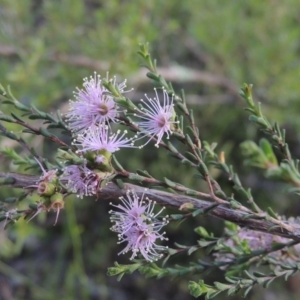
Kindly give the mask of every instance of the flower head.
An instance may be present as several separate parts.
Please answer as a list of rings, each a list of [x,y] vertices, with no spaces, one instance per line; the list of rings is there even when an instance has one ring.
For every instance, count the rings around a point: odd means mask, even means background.
[[[103,85],[99,75],[96,73],[92,77],[84,79],[83,89],[76,88],[78,89],[74,93],[75,101],[70,100],[70,106],[69,111],[66,116],[70,130],[74,132],[81,132],[91,127],[101,124],[106,124],[110,122],[115,122],[119,112],[117,106],[109,92]],[[114,77],[113,84],[118,86],[119,91],[123,93],[126,86],[126,80],[120,84],[116,84],[116,80]]]
[[[84,133],[78,135],[74,142],[75,145],[80,147],[82,152],[93,151],[102,151],[102,152],[106,151],[112,153],[117,151],[123,147],[129,147],[129,148],[133,147],[133,138],[126,138],[127,131],[123,131],[123,135],[119,129],[116,133],[110,134],[110,129],[106,126],[101,126],[96,128],[92,128]]]
[[[63,174],[60,176],[60,180],[66,187],[69,190],[73,193],[77,193],[78,197],[83,198],[83,196],[89,196],[97,194],[97,190],[99,183],[99,178],[94,172],[90,170],[85,166],[73,165],[65,167]]]
[[[141,110],[139,117],[145,121],[137,122],[137,124],[140,129],[144,138],[146,136],[151,138],[145,143],[147,144],[154,136],[157,140],[155,146],[159,147],[158,146],[164,135],[167,135],[167,139],[172,132],[172,125],[175,123],[174,118],[174,112],[173,97],[170,98],[167,92],[163,89],[163,102],[161,105],[158,95],[157,91],[155,89],[156,96],[154,99],[150,98],[146,95],[147,101],[141,100],[145,106]]]
[[[158,259],[162,256],[161,252],[166,250],[166,247],[156,244],[157,240],[166,240],[163,233],[159,233],[160,229],[167,224],[166,219],[158,220],[158,216],[162,210],[155,214],[153,211],[154,209],[155,203],[150,200],[146,203],[141,199],[133,192],[132,192],[131,196],[129,192],[127,194],[127,199],[121,196],[122,205],[112,205],[121,211],[110,211],[111,217],[111,221],[115,223],[112,227],[111,230],[118,233],[120,243],[127,242],[126,247],[118,254],[123,254],[129,251],[133,252],[131,259],[135,258],[139,253],[148,261],[154,261]]]

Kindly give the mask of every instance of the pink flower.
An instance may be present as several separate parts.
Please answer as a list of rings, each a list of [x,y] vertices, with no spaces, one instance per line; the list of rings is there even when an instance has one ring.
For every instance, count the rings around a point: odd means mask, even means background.
[[[109,92],[102,84],[100,77],[101,76],[94,72],[94,77],[84,78],[83,89],[76,88],[78,89],[74,93],[75,101],[70,100],[70,106],[69,111],[66,116],[70,130],[74,132],[81,132],[88,129],[89,127],[93,127],[102,124],[106,124],[110,122],[116,122],[119,111],[117,106]],[[116,85],[116,79],[114,79],[113,84],[118,86],[119,91],[123,93],[126,86],[126,80],[120,84]]]
[[[165,251],[167,247],[156,244],[157,240],[168,240],[164,237],[164,233],[159,233],[160,229],[168,223],[165,219],[161,220],[156,219],[163,209],[156,214],[153,212],[155,203],[148,199],[147,204],[143,200],[143,195],[141,199],[132,191],[131,196],[129,192],[127,194],[127,199],[123,197],[120,198],[123,205],[112,205],[122,211],[110,211],[111,216],[111,220],[114,224],[111,229],[113,231],[118,233],[120,243],[127,242],[126,247],[118,254],[123,254],[132,251],[131,259],[135,258],[139,253],[148,261],[154,261],[159,259],[164,254],[160,253]]]
[[[148,261],[152,262],[157,260],[163,256],[161,252],[166,250],[166,246],[157,245],[156,242],[158,239],[162,240],[167,239],[163,235],[153,230],[151,224],[142,223],[142,224],[132,226],[127,232],[126,234],[119,234],[119,238],[120,242],[119,243],[127,242],[126,247],[118,254],[124,254],[132,250],[132,255],[129,259],[134,259],[139,253]]]
[[[123,131],[123,135],[119,129],[116,133],[110,134],[110,129],[106,126],[101,126],[96,128],[91,128],[84,133],[78,135],[73,144],[79,147],[81,152],[94,151],[106,151],[110,153],[116,152],[121,148],[125,147],[130,148],[134,147],[132,138],[126,138],[127,131]]]
[[[143,137],[151,137],[144,145],[148,144],[152,138],[156,138],[157,140],[155,144],[158,147],[164,135],[167,135],[167,139],[171,133],[172,135],[172,125],[175,123],[174,118],[174,111],[173,98],[170,98],[165,90],[163,90],[163,103],[161,104],[156,90],[155,88],[156,97],[153,99],[146,97],[148,101],[140,100],[143,102],[144,106],[141,111],[137,116],[145,121],[137,122],[137,125],[140,129]]]
[[[66,187],[69,191],[77,195],[78,197],[83,198],[83,196],[89,196],[97,194],[97,190],[99,183],[99,178],[94,172],[90,170],[85,166],[73,165],[69,166],[65,167],[63,174],[59,178],[60,180]]]

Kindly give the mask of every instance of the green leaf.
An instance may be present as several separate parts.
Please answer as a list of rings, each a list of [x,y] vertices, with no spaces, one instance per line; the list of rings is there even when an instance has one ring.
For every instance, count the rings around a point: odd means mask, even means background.
[[[0,113],[0,120],[7,122],[14,123],[15,121],[15,119],[7,115]]]
[[[253,287],[254,286],[249,286],[245,291],[243,294],[243,298],[244,296],[246,299],[246,297]]]
[[[197,298],[198,297],[202,295],[202,294],[206,294],[208,290],[205,285],[202,279],[201,281],[200,279],[199,283],[193,282],[195,281],[190,281],[188,285],[189,290],[191,295]]]
[[[218,282],[214,282],[214,284],[217,288],[218,290],[223,291],[228,289],[232,286],[231,285],[225,284]]]
[[[157,277],[162,276],[160,277],[164,276],[165,270],[161,268],[160,268],[155,264],[152,263],[152,264],[139,267],[139,272],[144,275],[147,277],[145,278]]]
[[[18,198],[14,197],[9,197],[5,199],[4,202],[7,203],[13,203],[17,202]]]
[[[151,79],[155,81],[159,81],[159,76],[155,74],[152,72],[147,72],[146,76]]]
[[[289,271],[285,274],[284,279],[287,281],[290,276],[294,275],[297,271],[295,270],[291,270]]]
[[[193,217],[195,217],[200,214],[203,214],[203,209],[199,209],[195,210],[192,214]]]
[[[271,283],[277,278],[275,277],[273,278],[268,280],[263,283],[263,287],[266,288],[268,288]]]
[[[29,108],[18,101],[17,101],[15,102],[14,103],[15,107],[20,110],[23,111],[27,112],[31,110]]]
[[[164,181],[169,187],[174,188],[178,185],[174,182],[170,180],[165,177],[164,176]]]
[[[120,189],[124,189],[124,182],[120,179],[116,179],[116,182],[118,186]]]
[[[264,138],[262,138],[259,143],[260,147],[263,151],[267,158],[268,158],[269,162],[275,165],[278,165],[278,162],[273,150],[272,146],[268,140]]]
[[[221,204],[222,203],[215,203],[209,206],[204,209],[203,208],[203,213],[205,214],[209,214],[211,212]]]
[[[10,114],[14,117],[12,118],[16,118],[14,119],[17,120],[21,122],[22,124],[23,122],[23,120],[15,114],[13,113]]]
[[[181,214],[173,214],[169,216],[171,217],[170,218],[174,220],[180,220],[185,216]]]
[[[146,170],[137,170],[137,172],[136,170],[137,174],[144,176],[144,177],[153,178]]]
[[[265,277],[266,275],[265,274],[260,272],[254,271],[253,274],[255,277]]]
[[[116,158],[115,155],[112,155],[112,159],[115,165],[116,170],[121,171],[125,171],[125,169],[123,167]]]
[[[274,211],[273,211],[271,207],[268,207],[267,210],[268,214],[272,217],[276,219],[278,219],[278,217]]]
[[[205,298],[207,299],[211,299],[218,295],[218,294],[222,292],[220,291],[216,291],[211,289],[211,290],[208,291]]]
[[[211,237],[211,235],[207,232],[205,228],[201,226],[198,227],[193,230],[199,235],[205,238],[206,237]]]
[[[116,262],[115,262],[113,267],[108,268],[107,276],[112,276],[119,275],[118,277],[118,281],[119,279],[120,281],[124,274],[131,274],[138,269],[141,265],[140,263],[136,263],[129,265],[120,265]]]
[[[51,138],[49,137],[53,137],[53,134],[52,134],[46,129],[42,127],[40,128],[39,129],[39,130],[43,136]]]
[[[239,289],[240,288],[236,285],[234,286],[233,286],[228,290],[227,295],[229,296],[235,294]]]
[[[257,125],[261,125],[263,127],[267,128],[268,126],[268,125],[264,118],[255,116],[256,115],[250,115],[249,118],[250,121],[259,124]]]
[[[190,247],[188,251],[188,255],[190,255],[194,252],[200,248],[197,246],[193,246],[191,247]]]
[[[134,173],[130,173],[128,177],[130,180],[138,181],[142,182],[145,178],[144,177]]]
[[[247,275],[246,276],[252,280],[256,280],[255,276],[254,276],[251,274],[246,270],[243,272]]]

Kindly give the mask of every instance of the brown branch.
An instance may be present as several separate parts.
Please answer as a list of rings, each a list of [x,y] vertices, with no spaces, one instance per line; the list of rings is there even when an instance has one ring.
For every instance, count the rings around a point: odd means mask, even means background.
[[[161,67],[157,68],[157,73],[161,75],[168,81],[185,83],[183,82],[194,82],[198,83],[200,82],[210,86],[218,86],[226,89],[229,93],[234,95],[238,95],[237,91],[240,89],[236,86],[233,82],[226,78],[222,76],[211,73],[205,71],[201,71],[177,65],[172,65],[165,68]],[[144,83],[148,81],[146,76],[147,70],[141,69],[130,78],[130,82],[136,85]]]
[[[14,188],[23,188],[34,185],[36,184],[40,177],[40,176],[24,174],[9,172],[0,172],[0,179],[7,180],[9,180],[8,181],[7,185],[5,182],[1,184],[10,186]]]
[[[16,48],[12,46],[0,44],[0,55],[5,56],[18,56],[19,54]]]
[[[95,60],[89,57],[81,55],[73,55],[61,53],[56,53],[56,52],[46,56],[45,59],[49,61],[58,62],[75,66],[89,68],[95,70],[106,70],[110,68],[110,67],[109,63],[101,61]],[[12,56],[20,56],[20,51],[16,48],[12,46],[1,44],[0,45],[0,55],[9,57]]]
[[[257,219],[250,216],[247,212],[231,208],[225,204],[221,204],[208,213],[208,215],[232,222],[242,227],[246,227],[253,230],[269,233],[300,241],[300,224],[285,222],[281,221],[284,227],[277,226],[276,222],[266,220],[265,218]],[[212,206],[212,202],[201,200],[184,195],[174,194],[152,189],[146,189],[142,187],[130,184],[125,184],[125,189],[120,189],[115,183],[109,183],[99,191],[98,196],[101,201],[114,201],[120,197],[125,196],[128,189],[133,190],[140,196],[143,194],[163,206],[173,207],[177,209],[186,203],[192,203],[195,209],[207,209]],[[15,173],[4,173],[0,172],[0,178],[6,179],[8,178],[12,180],[8,185],[17,188],[27,187],[36,183],[39,177],[37,176]]]
[[[237,91],[240,89],[230,80],[225,77],[205,71],[201,71],[177,65],[172,65],[165,68],[161,67],[157,68],[157,72],[163,76],[167,81],[180,82],[200,82],[212,86],[218,86],[227,90],[231,95],[238,95]],[[45,60],[63,63],[75,66],[84,67],[94,70],[107,70],[110,68],[110,64],[106,62],[97,60],[83,55],[74,55],[54,52],[45,57]],[[149,81],[145,75],[148,72],[144,69],[141,69],[131,76],[129,80],[132,85],[138,85]],[[8,45],[0,44],[0,55],[5,56],[19,56],[20,51],[16,48]]]
[[[70,65],[89,68],[93,70],[109,70],[111,66],[108,62],[99,61],[83,55],[75,55],[55,53],[47,56],[47,60],[63,63]]]

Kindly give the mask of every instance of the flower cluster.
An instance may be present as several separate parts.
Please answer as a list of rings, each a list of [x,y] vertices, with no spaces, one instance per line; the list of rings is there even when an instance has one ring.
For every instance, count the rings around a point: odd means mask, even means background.
[[[159,220],[157,218],[163,209],[155,214],[154,209],[155,203],[146,198],[147,203],[143,202],[144,194],[141,199],[133,192],[128,191],[127,198],[123,197],[120,198],[122,205],[112,205],[121,211],[110,211],[111,216],[111,220],[114,224],[111,228],[112,231],[117,232],[120,242],[118,243],[127,243],[126,247],[118,254],[123,254],[132,251],[133,253],[130,259],[135,258],[140,253],[146,260],[151,262],[159,259],[163,255],[161,252],[165,251],[166,247],[156,244],[156,240],[168,240],[164,236],[165,233],[159,233],[162,227],[168,223],[167,219]]]
[[[110,169],[110,161],[112,153],[124,147],[133,147],[133,139],[127,137],[127,131],[113,133],[110,124],[118,122],[118,116],[120,112],[116,103],[110,92],[103,86],[102,81],[99,75],[95,73],[92,77],[84,79],[83,88],[79,89],[74,93],[75,101],[70,100],[70,106],[69,111],[66,115],[66,119],[73,136],[73,143],[77,148],[79,154],[84,156],[87,162],[84,166],[73,165],[66,167],[60,179],[70,191],[76,193],[80,197],[91,195],[95,194],[100,180],[94,172],[86,167],[86,164],[91,165],[98,165],[99,169],[104,170]],[[116,78],[110,82],[119,92],[124,93],[126,86],[126,80],[120,84],[116,84]]]
[[[83,166],[75,165],[67,166],[60,177],[60,182],[71,192],[76,194],[80,197],[96,194],[101,179],[90,167],[102,172],[111,172],[112,168],[110,162],[112,154],[122,148],[134,148],[134,142],[143,138],[147,138],[145,145],[154,140],[157,148],[161,142],[164,136],[169,137],[174,129],[175,115],[173,97],[169,97],[167,92],[163,89],[163,102],[160,101],[157,91],[155,90],[156,97],[152,98],[146,97],[146,101],[141,100],[142,105],[134,110],[134,115],[137,120],[133,123],[126,115],[127,111],[119,108],[112,94],[104,87],[100,76],[95,73],[92,77],[84,79],[83,88],[79,89],[74,93],[75,101],[70,100],[70,109],[66,116],[68,126],[73,136],[73,144],[76,148],[78,153],[83,156],[86,162]],[[121,211],[111,211],[111,219],[114,224],[111,229],[118,233],[120,243],[128,243],[120,253],[133,252],[131,259],[140,254],[148,261],[154,261],[162,256],[161,252],[167,248],[156,244],[157,240],[166,240],[163,234],[159,233],[162,227],[167,224],[167,220],[161,220],[157,218],[161,211],[157,214],[153,213],[154,203],[149,199],[145,202],[132,192],[127,194],[127,198],[121,197],[122,205],[113,205]],[[127,131],[113,131],[114,127],[110,123],[118,123],[129,126],[137,134],[133,137],[127,137]],[[117,84],[115,79],[111,84],[121,93],[125,93],[126,83]]]
[[[89,78],[85,78],[82,89],[77,88],[74,94],[75,100],[70,100],[70,106],[69,111],[66,115],[68,126],[72,133],[75,139],[75,145],[80,147],[83,152],[88,151],[98,151],[104,149],[111,153],[117,150],[121,147],[132,147],[134,142],[134,138],[126,138],[126,130],[123,134],[110,132],[111,128],[110,123],[117,123],[121,113],[127,111],[119,108],[112,95],[103,85],[100,75],[95,74]],[[134,125],[137,130],[139,137],[135,136],[135,140],[147,137],[148,140],[142,147],[147,144],[152,140],[155,140],[155,147],[159,145],[165,135],[169,138],[175,123],[175,114],[173,101],[173,97],[169,97],[167,92],[163,89],[163,100],[161,104],[157,91],[155,90],[156,97],[150,98],[146,95],[147,101],[141,100],[142,104],[141,109],[136,109],[135,114],[141,121],[138,120]],[[118,85],[115,78],[112,83],[120,93],[125,93],[126,81]]]

